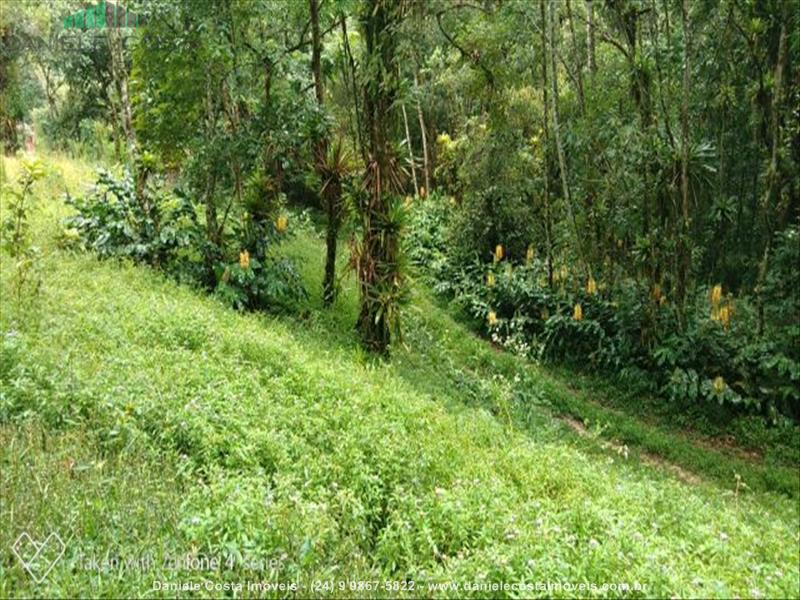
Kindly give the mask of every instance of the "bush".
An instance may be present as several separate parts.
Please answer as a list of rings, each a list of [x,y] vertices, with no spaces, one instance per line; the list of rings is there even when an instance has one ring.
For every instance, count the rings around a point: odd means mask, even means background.
[[[779,236],[772,258],[772,268],[763,290],[768,335],[758,335],[758,311],[754,298],[724,294],[721,286],[702,287],[687,302],[684,328],[680,328],[677,311],[658,289],[649,289],[632,278],[618,275],[607,285],[562,266],[555,270],[553,288],[548,286],[547,265],[530,255],[521,261],[519,251],[490,261],[474,256],[468,260],[451,236],[464,225],[465,217],[456,203],[434,193],[427,201],[413,205],[406,251],[437,293],[450,297],[473,319],[473,325],[491,337],[495,343],[517,353],[547,361],[566,363],[581,369],[601,369],[641,388],[656,392],[679,407],[712,402],[735,412],[759,412],[775,424],[782,416],[800,418],[800,319],[796,290],[800,288],[800,278],[796,269],[798,230],[792,227]]]
[[[182,193],[169,194],[158,188],[149,190],[147,200],[137,199],[132,178],[128,173],[119,179],[107,170],[99,169],[97,182],[84,197],[67,197],[66,202],[75,209],[77,214],[68,217],[65,222],[66,228],[76,231],[86,247],[94,251],[102,258],[129,258],[135,261],[156,265],[168,263],[177,256],[186,256],[189,249],[198,242],[201,231],[197,216],[190,201]]]
[[[536,170],[536,161],[529,144],[520,131],[503,129],[494,130],[477,121],[470,125],[464,135],[469,144],[462,139],[452,142],[441,136],[439,143],[447,160],[457,165],[458,183],[451,186],[454,197],[450,226],[446,230],[446,238],[452,255],[462,264],[472,261],[476,256],[482,260],[487,259],[497,244],[503,243],[508,254],[519,259],[525,256],[533,233],[539,229],[534,199],[539,186],[532,175]]]
[[[283,304],[306,295],[299,277],[290,260],[274,256],[271,251],[287,234],[287,216],[278,216],[275,223],[255,222],[247,214],[241,224],[234,225],[231,238],[225,241],[222,248],[213,247],[206,236],[206,228],[201,212],[193,201],[179,189],[169,192],[159,185],[148,186],[143,199],[137,199],[132,179],[128,173],[119,180],[106,170],[99,170],[97,183],[86,196],[66,199],[77,212],[66,219],[65,240],[78,240],[101,258],[126,258],[160,268],[180,281],[202,284],[206,281],[208,256],[216,257],[213,268],[216,274],[215,290],[219,297],[239,309],[257,309]]]

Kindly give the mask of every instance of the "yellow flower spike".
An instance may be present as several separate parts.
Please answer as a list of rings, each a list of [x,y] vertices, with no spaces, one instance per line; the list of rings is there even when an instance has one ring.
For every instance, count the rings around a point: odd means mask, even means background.
[[[239,266],[243,269],[248,269],[250,264],[250,258],[249,251],[245,249],[245,250],[241,251],[239,257]]]
[[[568,269],[566,266],[562,266],[559,271],[559,279],[562,281],[566,281],[569,273]]]
[[[725,390],[726,384],[722,376],[717,376],[713,381],[713,387],[716,393],[721,394]]]
[[[527,249],[526,256],[526,260],[527,264],[531,264],[533,262],[535,255],[535,251],[533,246],[529,245]]]
[[[487,286],[490,287],[494,287],[496,281],[494,273],[490,272],[487,276]]]
[[[573,319],[577,321],[581,321],[583,318],[583,313],[581,305],[577,302],[574,307],[573,314]]]
[[[661,303],[662,296],[662,292],[660,284],[656,283],[652,286],[651,294],[651,298],[656,302]]]
[[[487,318],[488,325],[491,327],[496,325],[497,323],[497,316],[495,312],[496,311],[489,311]]]
[[[722,284],[717,284],[712,288],[710,296],[710,301],[713,307],[717,307],[721,301],[722,295]]]
[[[723,326],[726,330],[729,328],[731,313],[730,306],[725,306],[721,308],[720,307],[718,315],[718,319]]]
[[[425,198],[426,198],[427,193],[425,188],[424,186],[420,186],[419,191],[419,197],[424,199]]]
[[[597,285],[595,279],[591,276],[590,276],[587,283],[586,287],[586,291],[588,295],[595,295],[597,292]]]
[[[502,245],[498,244],[495,249],[494,256],[494,262],[498,262],[502,260],[504,256],[504,249]]]
[[[276,229],[278,233],[282,233],[287,230],[288,224],[288,218],[284,215],[280,215],[282,216],[278,216],[275,222]]]

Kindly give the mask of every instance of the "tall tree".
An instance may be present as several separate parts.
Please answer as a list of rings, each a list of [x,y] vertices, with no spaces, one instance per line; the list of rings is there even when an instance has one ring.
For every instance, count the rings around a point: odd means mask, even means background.
[[[596,71],[595,35],[594,12],[594,5],[593,0],[586,0],[587,19],[586,23],[587,31],[587,62],[590,73],[593,77]]]
[[[551,111],[554,139],[555,139],[563,197],[568,215],[573,228],[575,245],[584,267],[590,275],[591,271],[582,247],[581,238],[575,213],[573,209],[569,183],[568,168],[561,136],[558,95],[557,68],[556,56],[557,56],[555,27],[556,17],[556,6],[550,2],[550,10],[546,11],[547,24],[542,26],[547,28],[547,40],[549,44],[549,58],[551,69],[550,83],[551,87]],[[540,0],[541,4],[546,0]]]
[[[425,187],[425,192],[423,196],[430,192],[430,159],[428,149],[426,127],[419,95],[420,94],[420,90],[417,73],[414,74],[414,85],[417,95],[416,104],[419,124],[423,149],[423,160]]]
[[[398,71],[395,64],[397,44],[397,28],[402,16],[403,4],[390,0],[365,0],[361,8],[360,21],[365,47],[363,82],[363,106],[365,137],[368,147],[365,181],[366,194],[360,206],[362,237],[357,254],[357,265],[361,302],[358,325],[363,342],[368,349],[385,354],[390,348],[392,332],[399,332],[399,305],[401,293],[400,254],[399,192],[402,188],[398,161],[393,151],[391,138],[395,116],[394,106],[398,90]]]
[[[335,278],[337,243],[340,215],[340,182],[338,178],[339,172],[331,163],[328,154],[330,145],[327,134],[323,134],[317,142],[315,150],[315,166],[322,185],[321,194],[327,218],[326,239],[326,258],[324,270],[323,289],[323,302],[327,305],[332,304],[335,298]],[[309,0],[312,41],[312,70],[316,97],[319,110],[323,109],[325,101],[325,89],[321,65],[322,43],[320,29],[319,0]]]
[[[546,243],[546,253],[548,280],[548,287],[553,288],[553,258],[552,235],[552,211],[550,197],[549,124],[548,75],[548,61],[546,25],[547,20],[544,0],[540,0],[540,13],[542,24],[540,29],[541,45],[541,69],[543,101],[542,151],[543,161],[543,189]]]
[[[683,311],[686,295],[687,281],[690,268],[691,257],[689,245],[690,227],[690,209],[688,168],[689,158],[689,100],[691,92],[691,67],[690,63],[691,47],[691,36],[689,6],[689,0],[682,0],[681,9],[684,42],[683,47],[683,64],[682,87],[681,116],[681,214],[678,243],[678,265],[677,288],[676,294],[680,313],[683,321]]]

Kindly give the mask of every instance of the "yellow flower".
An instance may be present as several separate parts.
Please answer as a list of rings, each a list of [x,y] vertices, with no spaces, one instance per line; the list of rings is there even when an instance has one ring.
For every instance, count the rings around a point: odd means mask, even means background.
[[[583,319],[583,315],[582,308],[580,304],[575,304],[573,312],[573,319],[577,321],[581,321]]]
[[[287,230],[288,224],[288,219],[285,215],[281,215],[277,217],[275,222],[275,226],[278,233],[282,233]]]
[[[721,301],[722,295],[722,288],[721,284],[716,284],[712,289],[710,296],[710,301],[713,307],[717,307]]]
[[[239,264],[242,269],[246,269],[249,268],[250,260],[250,256],[248,250],[244,249],[246,250],[241,251],[239,257]]]
[[[504,256],[504,249],[502,245],[498,244],[495,249],[494,256],[494,262],[498,262],[502,260]]]
[[[421,198],[425,198],[427,194],[426,190],[424,186],[420,186],[419,191],[419,197]]]
[[[490,287],[494,287],[495,283],[495,274],[490,272],[487,276],[487,286]]]
[[[568,268],[566,266],[562,266],[559,271],[559,279],[562,281],[566,281],[568,276],[569,272]]]
[[[718,314],[718,319],[726,330],[728,329],[730,322],[731,314],[731,310],[730,306],[725,306],[720,308]]]
[[[713,387],[716,393],[721,394],[725,389],[726,385],[724,380],[722,376],[717,376],[713,381]]]
[[[497,316],[495,312],[496,311],[489,311],[487,318],[487,321],[490,327],[496,325],[497,321]]]
[[[597,286],[596,282],[592,276],[590,276],[587,283],[586,287],[586,291],[588,295],[595,295],[597,292]]]
[[[652,299],[656,302],[660,302],[662,297],[662,292],[660,284],[655,283],[652,288],[650,294]]]
[[[535,251],[532,245],[529,245],[527,249],[526,256],[526,261],[529,265],[534,259],[535,255]]]

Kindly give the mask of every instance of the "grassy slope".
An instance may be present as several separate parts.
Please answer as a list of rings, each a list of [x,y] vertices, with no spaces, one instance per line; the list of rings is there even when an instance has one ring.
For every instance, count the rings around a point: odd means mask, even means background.
[[[14,311],[7,304],[10,265],[2,264],[3,332],[0,403],[0,596],[138,595],[150,591],[153,580],[292,581],[359,579],[434,581],[500,581],[643,582],[651,595],[800,595],[798,512],[796,501],[762,483],[735,497],[724,470],[747,468],[713,452],[705,483],[688,487],[669,474],[607,449],[599,436],[578,436],[550,414],[570,393],[561,382],[475,339],[419,288],[407,311],[405,345],[388,364],[376,364],[363,355],[351,332],[356,305],[353,287],[347,284],[334,311],[317,312],[314,300],[303,318],[241,315],[143,268],[98,263],[90,257],[62,254],[50,246],[44,264],[45,286],[24,327],[13,328]],[[279,561],[279,566],[239,562],[233,571],[172,574],[163,569],[114,571],[102,576],[79,567],[80,556],[136,558],[145,553],[232,552]],[[69,538],[65,555],[41,586],[34,586],[6,549],[21,529],[41,535],[54,529]],[[320,264],[319,240],[304,234],[289,244],[292,253],[303,257],[312,295],[318,295]],[[51,236],[56,204],[42,211],[42,235]],[[664,443],[680,448],[683,442],[660,431]],[[686,446],[691,461],[706,454]]]

